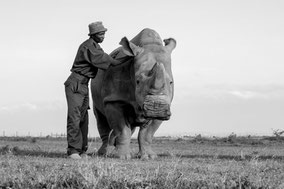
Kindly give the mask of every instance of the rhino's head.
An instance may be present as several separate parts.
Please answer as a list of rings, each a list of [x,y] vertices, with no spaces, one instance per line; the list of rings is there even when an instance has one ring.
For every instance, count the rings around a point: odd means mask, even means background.
[[[131,42],[127,38],[123,38],[120,43],[123,48],[123,52],[129,56],[133,56],[134,79],[135,81],[135,99],[137,103],[135,110],[139,120],[144,118],[149,119],[155,119],[166,120],[170,119],[171,113],[170,107],[174,92],[174,83],[171,68],[171,51],[175,48],[176,44],[175,40],[171,38],[163,41],[166,45],[154,43],[150,43],[145,45],[138,46]]]

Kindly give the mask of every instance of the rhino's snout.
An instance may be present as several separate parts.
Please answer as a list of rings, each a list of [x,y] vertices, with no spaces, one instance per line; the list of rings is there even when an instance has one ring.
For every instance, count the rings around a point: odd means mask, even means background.
[[[170,107],[170,103],[168,101],[166,96],[164,95],[147,95],[144,102],[143,107],[144,115],[146,118],[150,118],[164,120],[169,120],[171,115]]]

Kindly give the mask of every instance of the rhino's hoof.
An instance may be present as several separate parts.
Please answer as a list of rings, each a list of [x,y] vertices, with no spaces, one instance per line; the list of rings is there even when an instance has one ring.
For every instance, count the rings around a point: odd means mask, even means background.
[[[157,157],[157,155],[155,154],[149,154],[149,158],[152,159],[156,159]]]
[[[130,158],[132,157],[129,151],[128,150],[124,150],[114,149],[111,153],[111,157],[117,158],[121,159],[126,160],[132,159]]]
[[[127,155],[121,155],[120,154],[119,159],[126,160],[130,160],[131,159],[131,155],[129,154],[125,154]]]
[[[113,151],[112,147],[107,146],[109,147],[102,146],[97,152],[98,155],[101,156],[108,157],[112,156],[111,152]]]
[[[110,157],[117,158],[123,160],[127,160],[131,159],[131,155],[129,154],[113,154],[111,155],[110,156]]]
[[[107,154],[107,149],[105,148],[100,148],[97,152],[98,155],[101,156],[106,156]]]
[[[147,160],[151,159],[152,160],[157,158],[157,155],[153,153],[149,154],[147,154],[143,153],[145,154],[140,155],[142,154],[139,154],[136,156],[142,160]]]
[[[142,160],[149,160],[149,156],[146,154],[143,155],[139,158]]]

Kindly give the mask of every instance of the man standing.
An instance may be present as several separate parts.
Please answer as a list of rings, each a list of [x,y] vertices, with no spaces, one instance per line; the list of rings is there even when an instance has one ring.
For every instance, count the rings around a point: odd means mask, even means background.
[[[101,21],[89,24],[89,39],[82,43],[79,48],[72,67],[71,70],[71,74],[68,78],[65,83],[64,82],[68,109],[67,122],[67,141],[68,145],[67,150],[67,154],[70,158],[75,159],[80,159],[83,157],[87,157],[86,153],[88,146],[88,119],[89,99],[89,90],[88,85],[90,78],[94,78],[96,76],[98,69],[107,69],[111,63],[114,65],[120,64],[120,61],[114,59],[107,54],[102,49],[99,44],[103,42],[107,29],[103,25]]]

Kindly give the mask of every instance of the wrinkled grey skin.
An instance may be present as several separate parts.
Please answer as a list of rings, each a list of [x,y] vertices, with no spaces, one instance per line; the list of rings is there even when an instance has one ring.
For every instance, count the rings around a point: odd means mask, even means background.
[[[151,147],[154,134],[164,120],[170,119],[171,114],[170,107],[174,92],[173,79],[171,68],[171,53],[176,45],[176,41],[171,38],[164,40],[164,44],[156,31],[149,29],[144,29],[130,41],[125,38],[120,41],[121,47],[110,54],[117,59],[122,59],[124,63],[116,66],[111,66],[105,71],[99,70],[96,78],[91,81],[91,89],[94,106],[94,113],[96,117],[98,130],[103,143],[98,152],[101,155],[107,155],[125,159],[131,158],[130,145],[131,136],[137,127],[139,127],[139,132],[138,136],[139,148],[138,157],[143,159],[154,158],[157,156]],[[110,150],[112,146],[115,146],[114,150]]]

